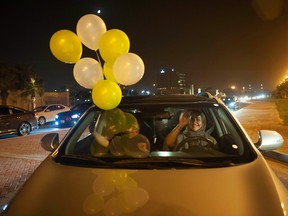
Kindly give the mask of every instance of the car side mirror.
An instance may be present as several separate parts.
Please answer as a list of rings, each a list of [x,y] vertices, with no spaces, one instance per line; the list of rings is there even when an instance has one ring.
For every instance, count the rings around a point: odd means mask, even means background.
[[[42,138],[40,141],[40,143],[43,149],[47,150],[45,151],[49,151],[51,152],[56,148],[59,146],[59,134],[57,133],[50,133],[48,134],[47,134],[43,137]]]
[[[279,148],[283,145],[284,141],[283,137],[278,132],[271,130],[260,130],[258,133],[258,142],[256,143],[255,144],[258,149],[265,151],[271,151]]]

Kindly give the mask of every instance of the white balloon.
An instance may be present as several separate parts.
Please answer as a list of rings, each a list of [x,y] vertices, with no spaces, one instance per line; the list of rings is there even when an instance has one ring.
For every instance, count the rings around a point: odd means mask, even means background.
[[[74,77],[78,84],[84,87],[84,88],[93,89],[93,88],[98,81],[104,79],[102,67],[98,61],[92,58],[87,57],[81,59],[74,65],[73,72]]]
[[[125,53],[119,56],[115,61],[113,67],[113,71],[115,78],[117,82],[123,85],[132,85],[140,81],[144,74],[145,67],[143,62],[141,58],[137,55],[129,52],[130,53]]]
[[[79,38],[82,43],[87,47],[92,50],[96,51],[99,47],[99,41],[101,37],[107,30],[106,25],[102,19],[98,16],[94,14],[89,14],[82,16],[79,20],[76,27],[76,31]]]

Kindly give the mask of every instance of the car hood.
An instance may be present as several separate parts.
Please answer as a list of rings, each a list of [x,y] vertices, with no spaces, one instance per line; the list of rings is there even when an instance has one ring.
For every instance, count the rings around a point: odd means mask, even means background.
[[[113,215],[162,216],[221,215],[246,216],[283,215],[287,208],[288,198],[286,189],[279,183],[270,169],[266,169],[266,163],[261,156],[254,161],[248,164],[233,167],[217,168],[169,170],[131,170],[84,168],[63,165],[56,163],[48,156],[44,161],[19,191],[17,196],[12,201],[7,215],[36,216],[56,215],[60,216],[75,215],[79,216],[83,215]]]

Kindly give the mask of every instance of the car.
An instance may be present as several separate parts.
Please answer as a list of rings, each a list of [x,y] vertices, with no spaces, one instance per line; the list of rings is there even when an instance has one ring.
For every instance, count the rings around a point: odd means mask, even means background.
[[[222,98],[222,100],[227,107],[232,110],[235,111],[239,109],[239,102],[237,98],[235,97],[226,97]]]
[[[39,106],[32,110],[36,113],[36,114],[38,121],[39,125],[41,125],[41,126],[48,122],[54,122],[56,114],[60,113],[61,112],[69,111],[70,109],[70,107],[62,104],[51,104],[49,105],[45,105]]]
[[[85,102],[82,102],[75,105],[68,111],[63,112],[59,113],[55,116],[55,125],[61,127],[71,127],[76,124],[76,123],[80,117],[89,107],[93,105],[93,102],[89,101]]]
[[[42,147],[51,152],[18,191],[5,208],[5,216],[24,215],[75,215],[79,216],[94,215],[128,215],[147,216],[170,215],[177,216],[200,215],[231,215],[260,216],[264,215],[283,216],[287,214],[288,210],[287,200],[288,196],[287,190],[266,162],[262,152],[269,151],[279,148],[283,145],[284,139],[279,133],[269,130],[260,130],[258,143],[253,143],[233,113],[220,101],[214,98],[191,95],[146,95],[140,96],[123,97],[119,105],[112,110],[102,110],[95,105],[88,108],[73,127],[69,130],[64,138],[59,141],[59,134],[55,132],[44,135],[40,142]],[[183,143],[189,147],[169,150],[165,149],[165,142],[167,135],[178,127],[179,117],[183,111],[188,112],[194,110],[201,112],[206,118],[207,132],[217,140],[218,148],[213,148],[208,144],[203,148],[190,148],[188,140]],[[201,137],[194,137],[195,141]]]
[[[15,106],[9,105],[0,105],[0,136],[12,134],[15,134],[19,136],[29,135],[31,131],[38,129],[38,124],[37,119],[35,113]]]

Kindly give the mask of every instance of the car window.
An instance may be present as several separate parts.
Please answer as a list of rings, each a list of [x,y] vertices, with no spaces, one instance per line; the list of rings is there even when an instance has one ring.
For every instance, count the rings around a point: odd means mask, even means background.
[[[9,115],[10,113],[8,108],[2,107],[0,109],[0,115]]]
[[[35,112],[40,112],[44,110],[47,106],[41,106],[37,107],[34,109],[32,110]]]
[[[55,110],[58,110],[66,108],[62,105],[57,105],[55,108]]]
[[[22,113],[25,111],[18,109],[10,109],[10,113],[13,114],[11,113],[15,114]]]
[[[164,152],[169,152],[170,157],[179,157],[179,151],[167,148],[165,148],[165,141],[169,133],[177,126],[180,114],[184,111],[193,112],[196,110],[200,111],[206,117],[206,128],[205,132],[215,139],[218,147],[214,149],[207,149],[201,152],[180,150],[185,152],[185,157],[208,159],[208,158],[221,159],[233,158],[239,160],[239,158],[252,159],[245,154],[245,149],[247,145],[247,140],[243,139],[240,131],[228,112],[220,106],[212,105],[200,105],[190,106],[172,106],[158,105],[154,107],[146,106],[125,106],[111,110],[103,111],[97,110],[95,107],[79,120],[78,124],[72,130],[70,139],[66,140],[64,153],[66,155],[80,155],[90,157],[116,158],[120,159],[124,157],[133,158],[148,158]],[[191,144],[185,143],[186,146]]]
[[[47,106],[49,107],[45,110],[48,111],[52,111],[57,110],[57,105],[50,105],[52,106]]]

